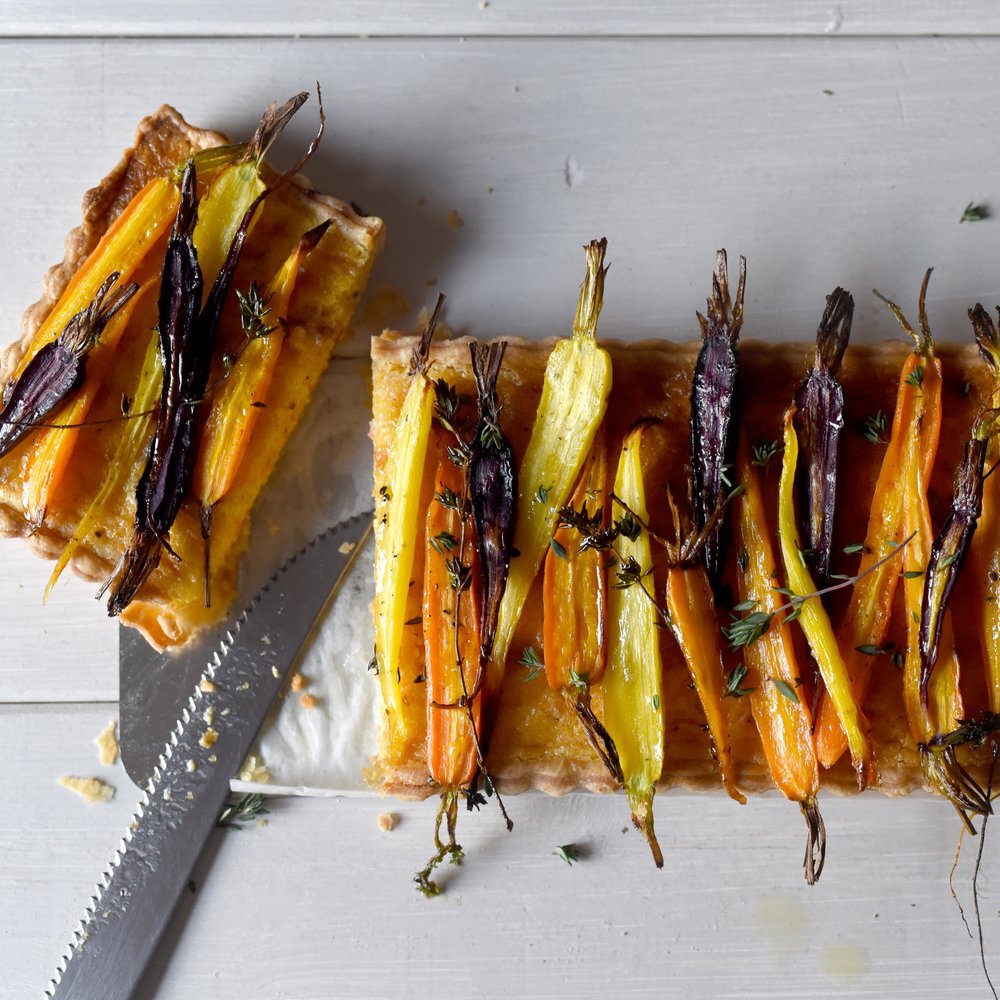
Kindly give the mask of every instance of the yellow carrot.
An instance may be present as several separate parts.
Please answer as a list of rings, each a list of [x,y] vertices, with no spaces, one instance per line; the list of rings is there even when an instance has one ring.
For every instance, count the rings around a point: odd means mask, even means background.
[[[519,494],[513,547],[520,553],[511,563],[486,680],[491,697],[499,690],[514,630],[553,533],[559,510],[566,504],[604,415],[612,382],[611,356],[597,343],[597,323],[603,300],[606,240],[598,240],[587,246],[587,274],[581,292],[572,338],[560,340],[548,358],[540,401],[529,443],[518,473]]]
[[[261,307],[246,324],[244,345],[233,362],[227,376],[208,401],[208,415],[202,431],[194,477],[194,494],[203,509],[211,509],[228,491],[232,485],[262,410],[266,406],[268,391],[287,332],[290,303],[301,267],[330,225],[329,220],[304,235],[287,258],[263,295]],[[265,326],[253,327],[254,318]]]
[[[810,596],[798,603],[798,619],[820,670],[828,697],[846,734],[860,790],[877,778],[868,722],[855,699],[850,677],[841,654],[833,628],[820,596]],[[795,410],[794,405],[785,412],[784,425],[783,455],[779,485],[778,530],[787,587],[798,596],[813,595],[817,589],[806,563],[798,533],[795,499],[796,468],[798,461],[798,441],[793,421]]]
[[[433,384],[427,376],[429,349],[442,301],[440,297],[437,306],[424,331],[412,360],[407,391],[400,411],[380,483],[376,483],[375,640],[375,655],[389,733],[389,743],[396,753],[402,751],[413,737],[412,727],[403,709],[400,653],[406,616],[406,607],[421,520],[419,507],[424,476],[425,460],[433,417],[435,396]]]
[[[659,612],[651,592],[652,551],[648,531],[642,531],[634,538],[620,537],[616,546],[617,580],[609,595],[609,649],[604,684],[606,726],[618,750],[625,789],[635,826],[645,834],[658,868],[663,866],[663,857],[654,832],[652,805],[656,786],[663,770],[664,734],[662,695],[662,664],[659,641]],[[623,445],[614,486],[615,495],[644,523],[649,523],[641,461],[642,425],[630,432]],[[627,511],[616,502],[612,515],[617,520]]]

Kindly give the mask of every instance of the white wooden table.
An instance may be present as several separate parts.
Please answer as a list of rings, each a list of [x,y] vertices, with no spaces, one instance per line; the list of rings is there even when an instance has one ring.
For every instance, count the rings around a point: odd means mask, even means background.
[[[446,0],[390,2],[175,3],[9,0],[0,5],[0,93],[5,111],[0,166],[4,213],[0,251],[0,317],[8,340],[77,215],[81,192],[113,164],[140,116],[167,99],[195,122],[245,134],[262,104],[322,80],[332,118],[327,144],[309,171],[318,185],[385,217],[390,240],[373,285],[397,288],[416,309],[441,288],[450,294],[450,322],[486,336],[507,332],[538,336],[567,331],[586,238],[608,235],[612,265],[602,330],[606,335],[692,337],[717,245],[749,256],[747,336],[811,337],[825,293],[838,282],[856,291],[858,339],[894,336],[891,320],[867,292],[873,284],[910,306],[923,268],[936,263],[929,312],[939,337],[967,338],[966,306],[1000,297],[999,221],[957,224],[969,200],[1000,206],[997,153],[1000,118],[1000,9],[986,0],[805,2],[686,0],[677,4]],[[958,826],[949,808],[928,798],[825,801],[829,863],[820,885],[809,891],[799,873],[803,828],[795,807],[773,796],[739,809],[721,797],[662,796],[656,806],[667,867],[657,874],[619,799],[522,797],[509,803],[517,826],[509,837],[491,812],[462,820],[468,861],[443,898],[424,902],[409,880],[428,852],[434,808],[360,798],[276,801],[267,827],[218,837],[143,997],[166,1000],[293,997],[923,997],[987,995],[975,950],[945,884]],[[90,741],[117,712],[117,634],[84,587],[70,584],[47,610],[38,601],[48,571],[15,543],[0,544],[0,587],[0,996],[38,997],[137,798],[122,770],[98,768]],[[99,773],[119,787],[113,803],[88,808],[54,783],[62,773]],[[1000,954],[997,840],[991,844],[982,889],[988,949]],[[551,852],[575,840],[585,857],[571,869]],[[400,820],[392,834],[378,831],[376,817],[391,808]],[[956,880],[968,902],[969,850]],[[365,351],[364,328],[342,355]]]

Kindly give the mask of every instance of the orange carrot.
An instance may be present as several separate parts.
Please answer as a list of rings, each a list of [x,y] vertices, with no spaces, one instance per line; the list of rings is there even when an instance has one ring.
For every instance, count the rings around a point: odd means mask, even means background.
[[[907,533],[904,527],[904,502],[909,489],[904,471],[908,453],[917,456],[923,481],[930,479],[940,434],[942,373],[939,360],[918,348],[905,359],[900,375],[890,439],[883,459],[872,502],[858,579],[852,590],[848,608],[836,635],[853,687],[855,702],[862,707],[867,693],[874,657],[864,650],[882,648],[888,633],[892,606],[902,563],[894,558],[871,571],[871,567],[902,542]],[[816,733],[817,754],[824,767],[832,767],[847,748],[847,740],[832,702],[824,695],[819,706]]]
[[[480,586],[471,518],[465,522],[463,547],[463,519],[459,512],[434,500],[427,511],[423,608],[423,625],[425,649],[425,680],[428,687],[428,761],[431,777],[446,788],[462,788],[475,776],[478,761],[472,721],[465,710],[437,706],[458,704],[472,685],[478,665],[480,644],[479,622]],[[447,456],[438,462],[434,491],[443,496],[449,490],[462,497],[465,488],[464,477]],[[470,571],[470,585],[463,593],[455,616],[456,595],[449,564],[455,558]],[[480,691],[472,701],[472,715],[478,728],[483,695]]]
[[[607,649],[607,597],[606,554],[593,547],[581,548],[581,533],[564,523],[554,534],[556,546],[550,546],[544,564],[543,597],[543,642],[546,676],[550,687],[557,690],[579,683],[593,684],[600,680],[604,671]],[[603,437],[599,435],[585,463],[569,504],[578,513],[601,512],[605,503],[607,460]]]
[[[607,554],[597,547],[585,545],[585,535],[564,518],[554,535],[545,559],[543,577],[543,645],[546,676],[551,689],[562,691],[578,716],[590,744],[617,783],[622,783],[621,763],[613,740],[591,706],[590,687],[602,679],[607,658]],[[603,432],[599,431],[570,500],[571,518],[589,531],[606,528],[607,456]]]
[[[706,718],[725,789],[731,797],[742,804],[747,800],[736,786],[729,734],[728,715],[724,707],[725,688],[723,659],[712,591],[704,564],[699,561],[671,566],[668,572],[666,598],[672,631],[681,649],[690,672]]]
[[[118,271],[120,287],[128,284],[138,267],[166,235],[173,221],[179,202],[179,186],[167,177],[150,180],[128,204],[73,276],[66,288],[33,337],[31,344],[12,374],[15,380],[39,349],[56,338],[73,315],[85,309],[109,274]]]
[[[804,699],[795,692],[803,676],[798,665],[791,632],[782,613],[783,599],[775,589],[772,574],[778,564],[771,542],[758,472],[750,461],[745,438],[739,443],[738,476],[745,489],[735,501],[737,508],[736,534],[739,553],[738,591],[741,602],[754,608],[743,621],[759,623],[755,639],[737,643],[733,627],[726,632],[735,645],[742,645],[747,670],[745,679],[750,690],[751,709],[775,785],[787,798],[800,804],[809,831],[805,861],[805,876],[810,885],[820,877],[825,857],[825,829],[815,800],[819,789],[818,765],[813,745],[810,713]]]
[[[68,425],[63,427],[38,428],[23,463],[23,507],[27,520],[36,528],[42,525],[47,509],[57,495],[80,434],[83,425],[94,399],[103,385],[106,376],[117,362],[116,349],[128,326],[132,315],[140,300],[152,289],[158,286],[158,278],[152,278],[146,281],[111,321],[94,350],[89,362],[86,380],[72,398],[52,418],[52,423]]]

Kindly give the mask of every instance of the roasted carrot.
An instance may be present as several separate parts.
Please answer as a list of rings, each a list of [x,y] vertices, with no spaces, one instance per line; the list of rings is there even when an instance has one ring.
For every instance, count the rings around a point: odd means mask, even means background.
[[[425,679],[428,686],[428,762],[431,778],[446,789],[457,789],[466,786],[476,774],[477,754],[473,724],[479,725],[483,693],[472,698],[472,720],[466,712],[437,706],[458,703],[471,688],[478,664],[480,645],[481,576],[471,521],[452,506],[447,506],[435,499],[428,508],[425,531],[425,565],[423,587],[423,626],[425,653]],[[439,459],[435,480],[436,496],[446,496],[448,490],[461,497],[466,489],[464,473],[446,456]],[[461,602],[454,586],[456,558],[469,574]]]
[[[798,441],[794,423],[796,408],[793,403],[784,416],[783,454],[779,487],[778,523],[780,545],[787,586],[800,598],[798,619],[823,679],[827,696],[846,735],[860,790],[878,778],[869,733],[870,727],[854,696],[851,679],[841,654],[833,628],[811,575],[799,536],[795,492],[798,457]]]
[[[444,297],[440,298],[413,354],[409,376],[410,382],[396,424],[395,432],[385,464],[383,481],[376,484],[376,511],[375,532],[377,541],[375,566],[376,594],[374,610],[375,632],[375,655],[390,735],[389,744],[400,754],[413,736],[403,705],[400,654],[411,575],[418,538],[420,517],[419,508],[427,447],[433,419],[435,398],[434,385],[427,376],[429,350]]]
[[[719,765],[723,784],[729,796],[742,804],[747,800],[736,786],[729,734],[728,714],[724,706],[725,687],[724,664],[719,638],[719,628],[712,591],[705,566],[690,557],[668,568],[666,600],[671,630],[679,645],[690,672],[707,721],[715,755]]]
[[[738,284],[735,299],[730,298],[726,250],[719,250],[706,315],[698,314],[703,343],[695,364],[691,396],[691,431],[693,500],[696,526],[700,530],[704,529],[728,491],[726,485],[726,467],[731,463],[733,438],[732,415],[737,386],[738,366],[737,344],[742,324],[747,260],[740,256]],[[717,522],[703,549],[703,557],[713,584],[718,582],[721,554],[721,524]]]
[[[926,326],[925,300],[930,271],[926,274],[920,296],[920,312],[924,322],[919,335],[906,325],[916,347],[902,365],[890,438],[884,454],[873,497],[857,581],[852,590],[845,616],[836,635],[852,683],[856,704],[864,706],[874,659],[871,651],[882,648],[888,634],[893,600],[900,577],[901,561],[893,559],[875,565],[902,543],[907,534],[904,523],[904,502],[909,489],[905,472],[908,455],[913,454],[921,464],[921,479],[928,481],[933,467],[940,430],[942,373],[940,362],[933,354],[933,344]],[[824,767],[833,767],[848,745],[833,703],[825,696],[821,699],[816,732],[817,753]]]
[[[161,394],[162,370],[157,338],[155,333],[150,339],[132,399],[133,416],[125,424],[103,483],[74,530],[55,565],[44,592],[43,601],[47,602],[57,581],[75,553],[106,521],[110,512],[120,509],[123,496],[133,496],[142,466],[142,458],[154,420],[153,414]]]
[[[239,293],[244,340],[235,357],[228,359],[226,376],[207,402],[208,412],[201,434],[193,481],[193,494],[200,504],[202,533],[205,545],[205,604],[211,604],[209,551],[213,509],[231,488],[251,440],[254,429],[267,402],[268,391],[288,329],[289,307],[300,269],[331,223],[328,219],[304,235],[287,258],[263,295],[253,284],[245,297]]]
[[[982,510],[977,531],[972,541],[970,561],[978,598],[972,605],[976,616],[986,678],[989,711],[1000,716],[1000,474],[992,471],[1000,460],[1000,437],[992,436],[988,444],[985,464],[992,474],[988,474],[983,483]],[[969,311],[980,353],[990,370],[991,381],[986,403],[994,407],[1000,404],[1000,332],[981,304]]]
[[[12,378],[16,380],[41,348],[57,338],[72,316],[86,309],[110,274],[117,272],[121,286],[129,283],[138,267],[165,238],[174,220],[179,202],[178,184],[166,177],[150,180],[124,209],[77,271],[33,338],[30,346],[14,370]]]
[[[35,528],[42,524],[47,509],[58,492],[91,405],[106,376],[116,361],[115,350],[125,332],[136,306],[157,283],[156,279],[148,279],[121,308],[108,325],[88,365],[87,376],[76,393],[54,416],[52,422],[67,426],[38,429],[23,462],[23,508],[27,519]]]
[[[759,476],[749,459],[746,441],[742,439],[738,450],[737,475],[744,489],[733,502],[737,505],[736,544],[739,550],[737,584],[741,605],[753,609],[743,618],[736,620],[726,633],[733,645],[743,649],[751,708],[774,783],[787,798],[799,804],[807,823],[808,835],[804,866],[806,879],[811,885],[820,877],[825,857],[825,830],[817,803],[819,784],[818,765],[813,745],[810,711],[796,692],[801,676],[787,617],[772,575],[777,564],[770,539]]]
[[[804,501],[799,519],[810,550],[809,561],[821,585],[826,583],[830,570],[838,465],[838,442],[843,426],[843,390],[837,376],[850,338],[855,303],[851,294],[838,286],[826,299],[826,306],[817,331],[814,364],[795,394],[795,428],[803,458]]]
[[[597,324],[603,301],[606,240],[595,240],[586,247],[587,269],[574,322],[572,338],[560,340],[550,354],[546,367],[542,394],[525,455],[518,471],[519,490],[513,547],[521,554],[513,561],[499,611],[498,625],[486,681],[492,693],[499,691],[514,630],[554,532],[559,510],[566,504],[604,416],[612,381],[611,356],[597,343]]]
[[[657,868],[663,866],[663,858],[654,830],[652,806],[656,785],[662,773],[664,749],[662,666],[659,635],[660,614],[651,591],[652,555],[649,533],[644,531],[619,536],[616,552],[616,579],[608,599],[609,651],[604,683],[605,724],[618,751],[625,788],[634,825],[646,835]],[[648,519],[641,455],[644,425],[638,426],[625,437],[613,490],[622,503],[614,503],[613,515],[617,521],[630,510],[645,524]]]
[[[546,677],[550,688],[563,692],[577,714],[591,745],[616,781],[621,782],[621,767],[613,741],[591,707],[590,688],[603,678],[607,653],[607,553],[587,543],[588,533],[606,528],[607,456],[603,433],[599,433],[582,470],[568,507],[561,511],[559,524],[544,562],[543,581],[543,646]]]

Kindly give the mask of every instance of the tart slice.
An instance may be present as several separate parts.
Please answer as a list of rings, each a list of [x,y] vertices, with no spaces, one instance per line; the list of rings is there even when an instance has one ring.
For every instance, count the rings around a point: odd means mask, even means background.
[[[0,534],[23,537],[38,555],[58,560],[52,582],[66,566],[88,581],[111,586],[110,608],[158,648],[176,646],[224,618],[235,596],[237,564],[248,543],[251,511],[337,344],[344,338],[384,236],[380,219],[361,216],[345,203],[312,190],[302,176],[278,176],[263,160],[268,147],[305,99],[303,94],[279,108],[269,108],[252,140],[234,147],[218,132],[193,127],[167,104],[140,123],[134,144],[114,170],[84,198],[82,224],[67,237],[64,261],[46,274],[42,298],[25,313],[21,338],[2,355],[6,428],[19,427],[0,461]],[[109,282],[120,292],[113,317],[105,304],[101,330],[86,342],[85,376],[48,397],[45,406],[21,406],[15,420],[12,405],[33,397],[23,378],[43,366],[34,360],[47,345],[70,343],[68,329],[91,309],[97,314]],[[202,387],[192,393],[181,355],[167,351],[169,299],[163,292],[175,278],[181,208],[188,213],[188,229],[203,297],[188,288],[188,304],[197,315],[188,338],[202,354]],[[111,578],[135,544],[142,495],[156,491],[154,438],[165,454],[166,482],[178,493],[168,522],[157,523],[152,554],[131,595]],[[164,359],[175,402],[187,411],[180,435],[165,433]],[[186,443],[182,474],[174,473],[172,450],[179,439]]]

